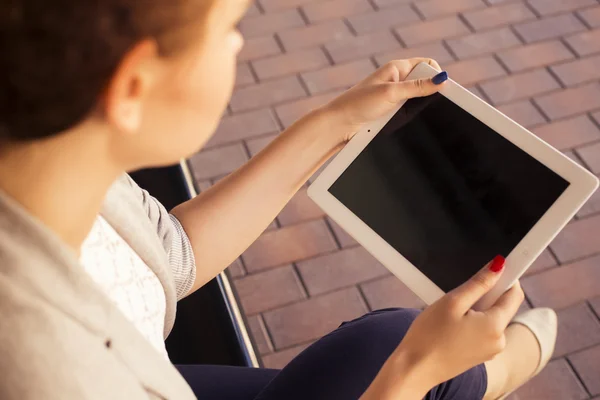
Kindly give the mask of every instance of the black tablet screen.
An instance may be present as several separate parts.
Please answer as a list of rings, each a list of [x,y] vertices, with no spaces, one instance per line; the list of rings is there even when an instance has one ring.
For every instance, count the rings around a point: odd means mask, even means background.
[[[499,253],[506,257],[570,184],[558,175],[440,94],[408,101],[345,171],[329,190],[333,195],[444,291],[449,291],[465,281]]]

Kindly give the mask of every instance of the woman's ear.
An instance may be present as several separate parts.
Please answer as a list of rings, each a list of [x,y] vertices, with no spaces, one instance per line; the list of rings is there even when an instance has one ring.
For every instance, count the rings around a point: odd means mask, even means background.
[[[129,134],[134,134],[138,132],[141,126],[144,104],[157,78],[158,69],[153,68],[158,57],[158,49],[155,41],[149,39],[140,42],[127,53],[115,71],[104,96],[104,114],[108,122],[119,131]]]

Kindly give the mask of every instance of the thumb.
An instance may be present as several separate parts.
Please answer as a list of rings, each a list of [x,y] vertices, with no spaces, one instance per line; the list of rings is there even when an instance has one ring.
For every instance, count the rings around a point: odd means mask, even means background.
[[[498,281],[504,268],[505,262],[505,258],[499,254],[489,263],[475,275],[470,279],[457,288],[450,292],[453,298],[457,299],[460,312],[467,312],[476,302],[493,288]]]
[[[418,79],[405,81],[398,83],[399,88],[398,92],[402,99],[405,99],[419,97],[424,97],[436,93],[441,87],[440,85],[448,79],[448,75],[447,72],[443,71],[431,78]]]

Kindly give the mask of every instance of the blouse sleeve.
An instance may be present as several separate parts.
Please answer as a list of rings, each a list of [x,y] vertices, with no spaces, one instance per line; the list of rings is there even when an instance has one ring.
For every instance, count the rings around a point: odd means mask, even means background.
[[[162,204],[145,190],[139,187],[128,174],[127,179],[132,187],[136,192],[153,227],[155,227],[157,234],[167,254],[176,288],[177,300],[180,300],[188,294],[194,283],[196,278],[196,267],[192,247],[189,239],[183,227],[179,221],[174,215],[170,214]]]

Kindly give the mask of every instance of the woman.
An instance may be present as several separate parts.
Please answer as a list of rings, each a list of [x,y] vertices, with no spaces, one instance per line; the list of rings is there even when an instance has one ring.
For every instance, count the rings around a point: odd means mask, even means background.
[[[168,361],[163,340],[172,327],[176,301],[195,291],[229,265],[255,240],[309,176],[365,123],[383,115],[402,99],[433,94],[447,77],[444,72],[431,80],[403,81],[412,68],[422,60],[439,69],[432,59],[393,61],[326,106],[321,107],[295,123],[252,160],[210,190],[173,210],[173,216],[131,181],[124,171],[170,164],[197,151],[212,136],[232,90],[237,54],[243,42],[235,27],[248,6],[248,0],[164,0],[151,5],[137,0],[72,1],[6,0],[0,6],[1,79],[0,110],[0,285],[2,399],[235,399],[480,399],[496,399],[515,389],[545,365],[552,351],[557,327],[554,313],[539,309],[510,322],[524,296],[518,284],[488,310],[476,313],[469,308],[500,278],[504,261],[500,256],[474,278],[419,314],[411,309],[379,310],[342,326],[306,350],[281,371],[208,366],[180,367],[181,374]]]

